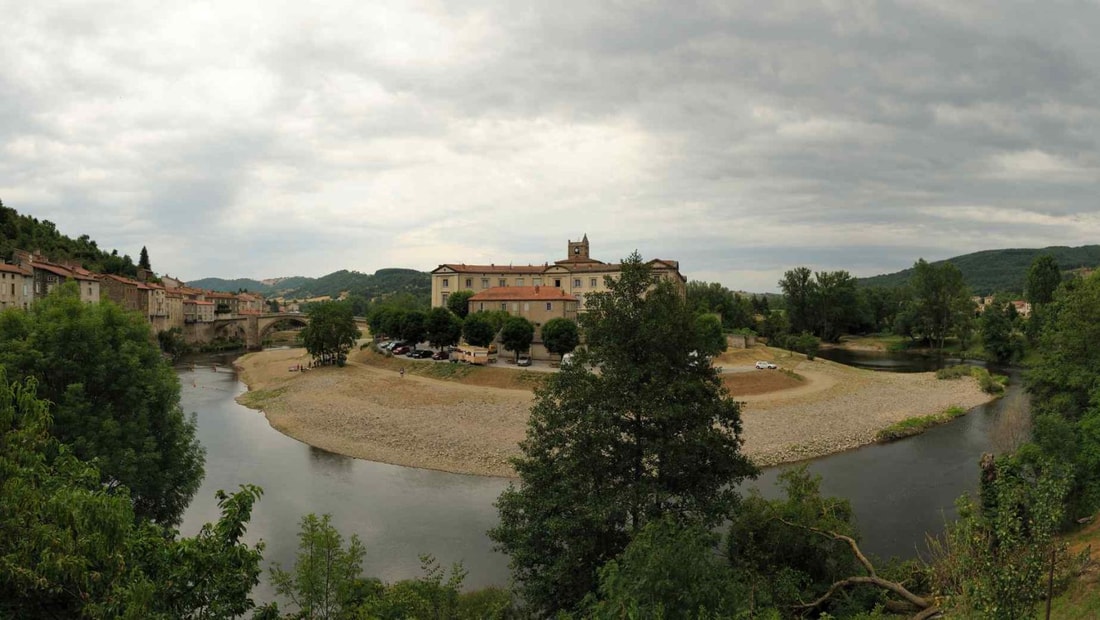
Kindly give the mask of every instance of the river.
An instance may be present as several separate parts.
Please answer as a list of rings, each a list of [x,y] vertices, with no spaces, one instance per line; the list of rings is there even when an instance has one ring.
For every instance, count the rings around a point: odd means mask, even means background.
[[[460,560],[469,572],[465,586],[508,585],[507,557],[492,550],[486,531],[497,523],[494,501],[509,481],[395,466],[353,459],[308,446],[271,429],[262,413],[241,406],[233,399],[246,389],[228,364],[233,356],[209,355],[194,358],[195,368],[179,367],[183,410],[197,414],[198,437],[206,449],[206,478],[184,517],[182,533],[192,536],[204,522],[216,520],[219,514],[214,496],[216,489],[234,490],[245,483],[261,485],[265,493],[255,509],[246,540],[265,542],[264,558],[291,568],[295,558],[299,520],[307,513],[332,514],[334,525],[346,536],[358,534],[367,549],[363,573],[390,581],[421,575],[419,554],[432,553],[444,566]],[[912,557],[924,549],[924,533],[942,531],[945,519],[953,518],[955,497],[976,488],[978,457],[990,448],[991,423],[1005,403],[1020,397],[1020,388],[1013,385],[1007,398],[973,409],[968,415],[918,436],[890,444],[869,446],[810,461],[809,470],[823,477],[823,492],[850,499],[862,534],[864,550],[880,556]],[[899,371],[924,369],[921,361],[906,363],[906,356],[846,355],[848,363]],[[759,488],[766,497],[776,496],[775,478],[786,466],[765,469],[759,479],[744,486]],[[259,601],[273,598],[266,575],[255,593]]]

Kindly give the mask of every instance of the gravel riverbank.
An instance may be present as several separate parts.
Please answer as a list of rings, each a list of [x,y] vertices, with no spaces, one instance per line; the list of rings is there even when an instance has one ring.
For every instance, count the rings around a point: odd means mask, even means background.
[[[237,367],[250,390],[238,399],[242,404],[263,411],[274,428],[307,444],[362,459],[460,473],[506,477],[514,475],[508,459],[519,454],[518,442],[523,439],[533,395],[529,390],[474,386],[398,373],[371,365],[369,353],[356,352],[346,368],[323,368],[291,373],[288,368],[308,361],[303,349],[255,352],[238,359]],[[937,380],[933,373],[895,374],[859,370],[819,359],[811,362],[799,357],[781,365],[803,377],[794,387],[739,397],[733,384],[733,396],[743,402],[744,451],[761,466],[812,458],[874,442],[876,431],[906,418],[937,413],[953,405],[969,408],[991,400],[971,378],[949,381]]]

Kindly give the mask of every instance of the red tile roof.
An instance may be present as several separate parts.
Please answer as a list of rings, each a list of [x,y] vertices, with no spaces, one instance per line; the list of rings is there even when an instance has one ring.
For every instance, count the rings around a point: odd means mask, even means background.
[[[454,264],[442,264],[431,273],[434,273],[445,267],[453,271],[460,273],[518,273],[522,274],[533,273],[540,273],[546,269],[549,265],[522,265],[518,266],[506,265],[476,265]]]
[[[564,290],[549,286],[525,286],[521,287],[493,287],[478,293],[471,297],[469,301],[578,301],[574,296],[566,294]]]
[[[32,275],[32,273],[28,271],[17,265],[15,265],[0,263],[0,271],[11,273],[15,273],[27,276]]]

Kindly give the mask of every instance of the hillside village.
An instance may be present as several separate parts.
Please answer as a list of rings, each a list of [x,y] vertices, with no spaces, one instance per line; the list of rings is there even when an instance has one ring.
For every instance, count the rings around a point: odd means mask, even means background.
[[[209,324],[220,318],[263,314],[266,308],[264,297],[256,294],[218,292],[189,287],[183,281],[167,276],[158,277],[153,272],[139,268],[136,279],[114,274],[95,273],[84,268],[75,260],[52,261],[38,252],[14,250],[12,262],[0,264],[0,310],[11,308],[28,309],[34,301],[47,295],[65,281],[77,282],[82,302],[97,303],[102,299],[109,299],[127,310],[141,314],[157,332],[194,324]]]

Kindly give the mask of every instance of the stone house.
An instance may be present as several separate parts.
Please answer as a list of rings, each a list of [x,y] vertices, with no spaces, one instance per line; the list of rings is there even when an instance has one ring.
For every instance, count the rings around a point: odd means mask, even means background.
[[[523,317],[535,325],[534,339],[531,348],[531,356],[536,359],[550,359],[554,357],[546,350],[541,338],[541,326],[552,318],[564,318],[576,321],[579,305],[578,299],[560,288],[552,286],[538,285],[536,286],[521,286],[493,287],[478,293],[470,298],[468,308],[470,313],[495,310],[508,312],[510,315]]]

